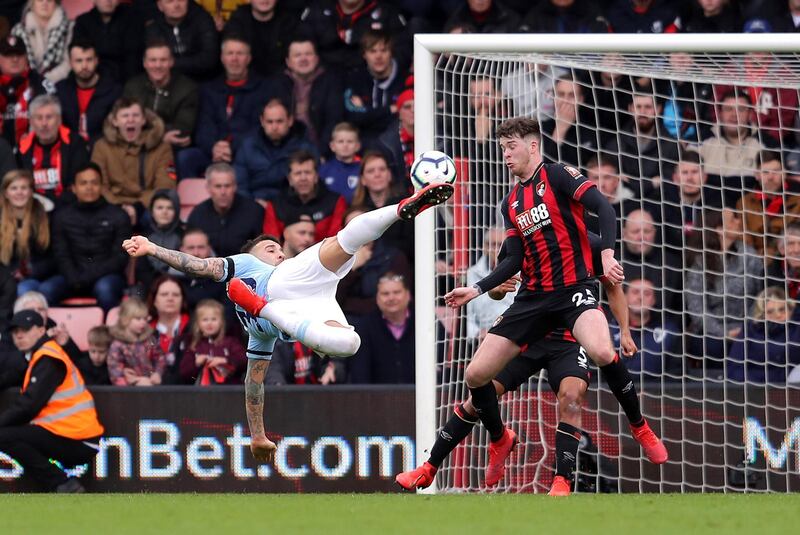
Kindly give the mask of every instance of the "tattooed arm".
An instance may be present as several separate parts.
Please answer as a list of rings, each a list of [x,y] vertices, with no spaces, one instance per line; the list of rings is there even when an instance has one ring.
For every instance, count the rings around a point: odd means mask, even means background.
[[[251,444],[250,448],[253,455],[257,460],[266,461],[271,461],[277,446],[265,436],[263,416],[264,406],[264,381],[269,362],[264,360],[248,359],[247,373],[245,379],[245,406],[251,438]]]
[[[164,248],[153,243],[143,236],[135,236],[124,241],[122,246],[131,257],[138,257],[149,255],[155,257],[175,269],[192,276],[211,278],[218,281],[222,279],[224,272],[224,259],[218,258],[201,259],[182,252]]]

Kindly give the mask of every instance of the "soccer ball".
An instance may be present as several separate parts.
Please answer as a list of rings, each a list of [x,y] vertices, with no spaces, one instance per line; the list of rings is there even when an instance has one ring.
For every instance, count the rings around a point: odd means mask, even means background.
[[[431,183],[445,183],[452,184],[456,179],[457,175],[454,161],[445,153],[438,151],[426,151],[416,158],[412,164],[410,171],[410,179],[415,189],[418,190]]]

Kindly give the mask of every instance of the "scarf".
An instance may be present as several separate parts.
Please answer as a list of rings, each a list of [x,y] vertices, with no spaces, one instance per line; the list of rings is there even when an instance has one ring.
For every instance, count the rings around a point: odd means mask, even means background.
[[[399,136],[404,158],[405,165],[407,170],[410,168],[414,160],[414,138],[413,133],[409,133],[404,127],[400,127]]]
[[[61,20],[57,25],[47,30],[45,53],[40,62],[35,58],[31,38],[35,30],[28,34],[28,18],[34,16],[28,11],[23,17],[23,22],[14,26],[11,33],[21,39],[26,47],[29,63],[36,71],[43,75],[58,66],[64,58],[66,53],[68,33],[71,27],[71,22],[63,10],[54,12],[53,17],[61,16]]]
[[[0,130],[12,146],[16,146],[23,135],[28,131],[29,123],[28,105],[34,96],[29,82],[30,69],[20,76],[12,77],[5,75],[0,75],[0,111],[3,115],[3,119],[0,123]],[[8,130],[13,130],[13,134]]]
[[[756,198],[762,201],[765,206],[764,207],[765,213],[770,216],[774,216],[782,214],[784,201],[783,195],[768,195],[762,192],[756,193]]]
[[[347,44],[352,44],[352,30],[358,20],[370,12],[377,7],[377,1],[372,1],[363,6],[362,8],[349,15],[345,14],[341,8],[338,2],[336,3],[337,21],[337,33],[341,41]]]

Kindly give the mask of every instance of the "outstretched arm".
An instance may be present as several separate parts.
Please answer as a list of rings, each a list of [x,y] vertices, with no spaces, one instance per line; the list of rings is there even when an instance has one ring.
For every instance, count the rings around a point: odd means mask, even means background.
[[[264,404],[264,381],[270,361],[263,360],[249,359],[245,381],[245,405],[251,440],[251,452],[256,459],[262,461],[271,461],[277,446],[265,436],[263,416]]]
[[[624,356],[628,357],[632,357],[638,349],[630,333],[628,307],[621,285],[609,283],[604,277],[602,280],[604,289],[606,293],[611,311],[620,328],[621,340],[621,344]]]
[[[175,269],[192,276],[210,278],[219,281],[223,278],[225,260],[221,258],[214,258],[202,259],[182,252],[164,248],[153,243],[143,236],[134,236],[123,242],[122,246],[130,256],[135,257],[150,255],[162,261]]]

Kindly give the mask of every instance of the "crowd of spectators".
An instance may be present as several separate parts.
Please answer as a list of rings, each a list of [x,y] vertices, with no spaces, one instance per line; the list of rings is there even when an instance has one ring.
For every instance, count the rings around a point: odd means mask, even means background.
[[[287,259],[336,232],[354,215],[399,201],[411,188],[406,175],[414,156],[414,98],[411,43],[414,32],[493,33],[776,32],[800,29],[800,3],[796,0],[540,0],[534,3],[517,0],[263,0],[214,2],[202,0],[96,0],[90,10],[70,20],[68,6],[58,0],[27,0],[0,6],[0,190],[0,322],[3,363],[15,359],[4,330],[20,299],[35,299],[41,312],[76,297],[118,314],[116,322],[91,329],[87,354],[67,348],[91,383],[118,385],[240,383],[244,361],[241,328],[219,282],[188,278],[155,259],[129,260],[119,244],[134,232],[146,235],[155,243],[203,258],[236,254],[245,241],[265,232],[281,239]],[[473,282],[493,268],[503,235],[493,210],[508,188],[492,131],[503,116],[526,114],[541,119],[543,157],[581,169],[613,205],[619,219],[618,255],[626,271],[631,324],[642,352],[630,366],[645,378],[715,369],[732,380],[781,382],[800,361],[796,348],[782,352],[774,344],[800,341],[793,313],[800,283],[800,175],[797,90],[757,85],[766,70],[779,77],[781,68],[766,54],[747,54],[741,77],[753,86],[716,85],[624,76],[614,70],[615,55],[606,56],[598,70],[585,71],[532,63],[501,74],[466,68],[459,76],[440,73],[439,115],[458,118],[439,127],[438,146],[491,178],[489,186],[469,186],[472,251],[465,267],[440,257],[436,270]],[[278,342],[268,378],[271,384],[396,383],[414,379],[413,227],[398,223],[377,241],[359,250],[352,272],[341,282],[337,298],[364,341],[358,354],[345,361],[321,357],[301,345]],[[497,303],[483,297],[468,306],[461,336],[480,340],[510,298]],[[203,177],[208,196],[182,220],[178,182]],[[667,59],[672,69],[691,68],[691,55],[674,53]],[[54,335],[70,340],[63,327],[51,325]]]

